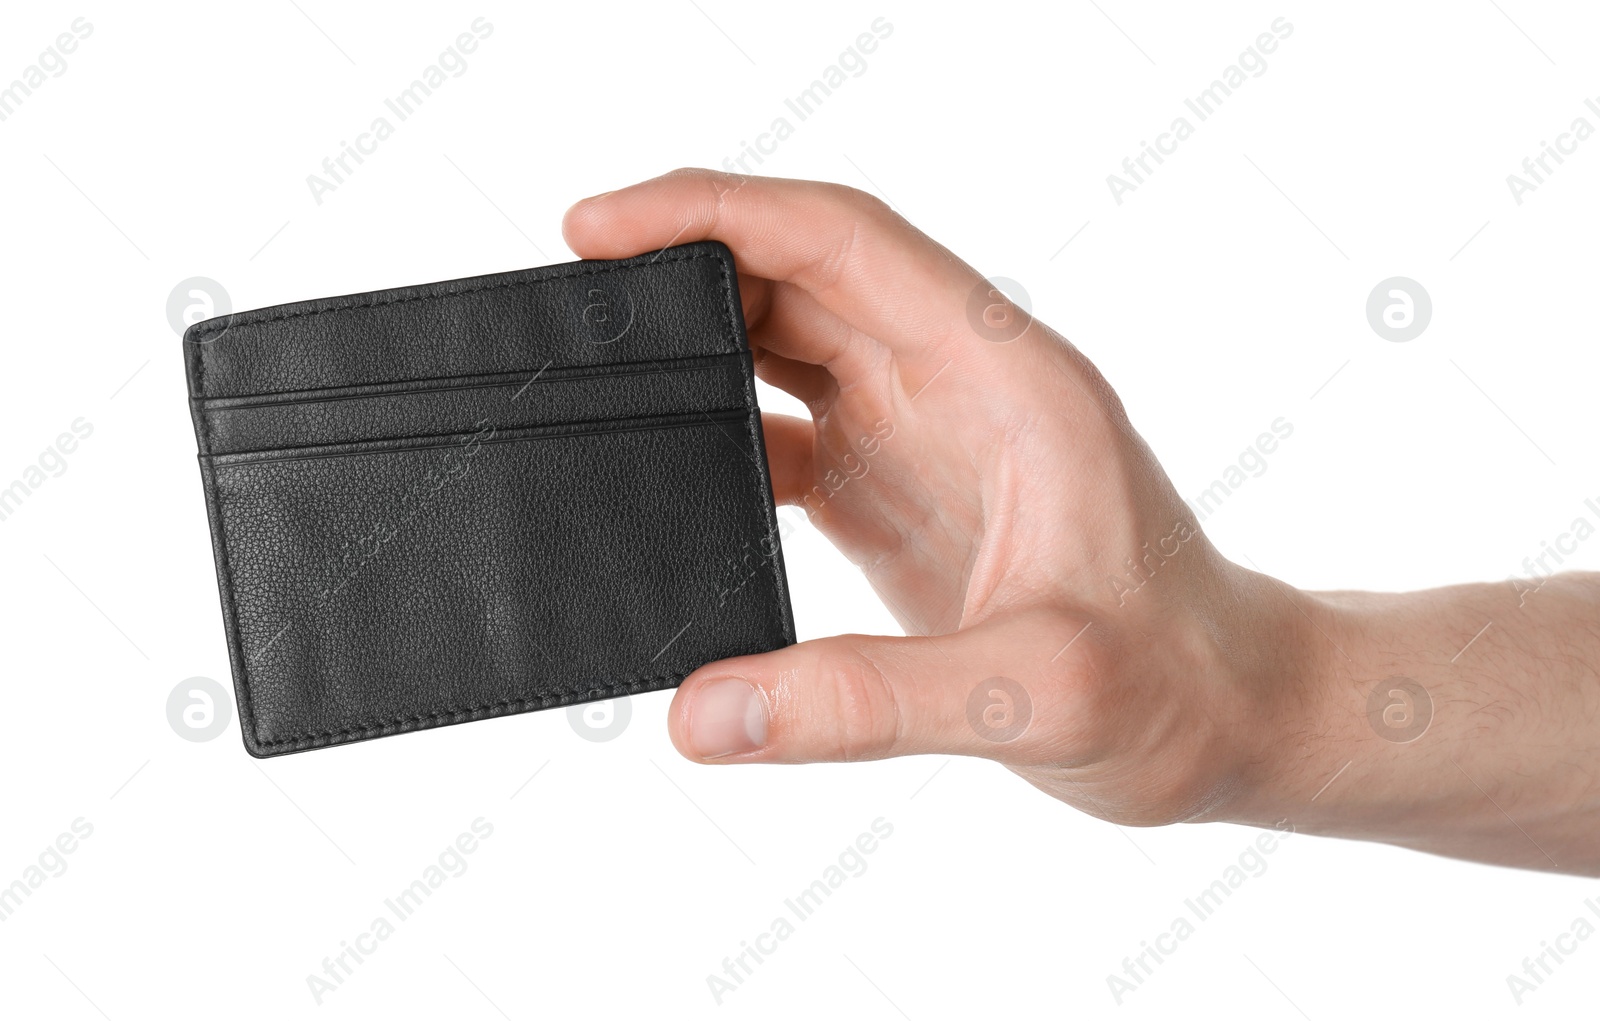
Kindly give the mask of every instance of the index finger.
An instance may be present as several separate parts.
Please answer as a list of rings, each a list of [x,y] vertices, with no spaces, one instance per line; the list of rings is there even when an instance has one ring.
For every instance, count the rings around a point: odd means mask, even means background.
[[[839,184],[743,176],[701,170],[682,170],[579,202],[564,216],[563,232],[571,248],[583,258],[620,258],[695,240],[718,239],[735,251],[741,273],[797,285],[837,318],[900,355],[929,358],[944,348],[964,321],[967,296],[982,277],[874,197]]]

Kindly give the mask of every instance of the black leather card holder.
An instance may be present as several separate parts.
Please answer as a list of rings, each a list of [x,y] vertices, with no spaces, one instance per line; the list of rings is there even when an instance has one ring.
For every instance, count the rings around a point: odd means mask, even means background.
[[[703,242],[619,261],[591,261],[279,306],[200,322],[185,333],[186,372],[242,734],[251,754],[265,756],[672,687],[704,662],[791,645],[794,631],[733,260],[721,243]]]

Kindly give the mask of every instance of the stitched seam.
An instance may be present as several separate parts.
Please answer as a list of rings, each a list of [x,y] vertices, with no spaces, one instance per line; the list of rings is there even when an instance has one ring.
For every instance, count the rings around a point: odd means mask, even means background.
[[[250,663],[245,657],[243,634],[239,626],[237,599],[233,578],[223,510],[223,494],[217,482],[214,464],[207,463],[205,469],[210,477],[211,492],[214,497],[217,519],[217,541],[220,548],[222,567],[227,596],[226,603],[229,617],[230,643],[238,657],[239,667],[238,675],[241,689],[241,723],[248,726],[252,740],[259,744],[259,734],[254,709],[254,701],[250,686]]]
[[[318,731],[267,741],[256,741],[262,748],[304,743],[327,744],[333,739],[355,735],[374,736],[386,730],[408,724],[430,724],[454,716],[473,716],[495,710],[538,705],[543,709],[565,704],[578,704],[580,700],[596,694],[612,697],[658,689],[673,681],[681,681],[690,671],[677,671],[672,673],[640,678],[607,687],[595,688],[579,693],[511,699],[464,708],[446,709],[424,714],[396,717],[389,720],[357,724],[336,731]]]
[[[765,489],[771,485],[766,481],[767,471],[759,462],[762,445],[757,441],[755,420],[758,413],[755,408],[751,382],[746,379],[746,389],[751,405],[747,419],[747,432],[750,438],[751,447],[758,457],[755,488],[757,502],[761,508],[768,535],[774,544],[778,544],[778,530],[774,512]],[[779,575],[778,560],[776,556],[769,565],[775,601],[781,615],[787,602]]]
[[[243,636],[239,629],[226,541],[223,535],[220,490],[216,490],[215,465],[211,465],[212,483],[217,496],[219,539],[223,546],[224,569],[233,610],[230,614],[240,657],[240,672],[252,740],[258,748],[271,748],[294,744],[315,746],[353,735],[373,736],[405,723],[433,723],[452,716],[473,715],[503,708],[530,707],[536,703],[545,708],[577,701],[579,695],[513,699],[466,709],[446,709],[387,722],[356,724],[338,731],[311,732],[267,741],[260,740],[249,682],[249,663],[244,659]],[[530,286],[555,280],[639,268],[611,266],[528,281],[482,286],[445,295],[421,295],[274,317],[243,324],[232,324],[226,329],[364,308],[446,297],[519,286]],[[730,331],[728,336],[731,353],[739,352],[738,326],[726,261],[713,252],[691,256],[681,256],[667,261],[693,261],[710,257],[717,259]],[[599,692],[612,696],[657,688],[672,680],[681,681],[690,671],[685,670],[648,677],[642,677],[585,693]],[[776,526],[763,486],[767,471],[757,462],[755,491],[769,535],[776,535]],[[747,431],[754,451],[758,450],[753,416],[757,413],[751,379],[747,373],[744,379]],[[201,355],[197,369],[197,388],[203,393],[204,347],[199,348]],[[780,608],[785,604],[775,568],[772,573],[774,590]]]
[[[757,438],[756,425],[759,412],[753,392],[753,363],[743,374],[745,396],[747,433],[756,462],[755,483],[755,497],[766,525],[768,537],[777,544],[778,531],[771,499],[769,499],[770,482],[768,470],[761,457],[762,445]],[[729,318],[731,347],[738,350],[738,317],[743,311],[735,308],[733,292],[728,278],[726,262],[718,260]],[[769,565],[775,601],[781,616],[788,616],[785,612],[787,600],[779,574],[778,557]],[[786,633],[785,638],[792,637]]]
[[[200,351],[200,361],[203,375],[205,345],[209,340],[232,330],[297,319],[421,301],[438,301],[477,293],[521,287],[533,287],[561,280],[598,275],[641,268],[635,265],[625,266],[608,265],[552,275],[533,280],[514,281],[483,285],[442,293],[429,293],[339,306],[331,308],[271,316],[244,322],[232,321],[226,326],[197,335],[193,343]],[[722,261],[716,253],[703,253],[656,260],[659,262],[684,262],[712,258]],[[721,270],[726,275],[725,264]]]
[[[204,394],[206,363],[204,357],[204,348],[196,343],[193,347],[195,386],[195,394]],[[200,432],[203,445],[202,453],[210,454],[212,447],[212,438],[211,425],[204,413],[197,411],[200,422]]]
[[[196,396],[205,394],[204,383],[204,371],[205,365],[200,346],[196,345],[188,345],[193,349],[185,351],[186,361],[191,362],[194,381],[194,389]],[[202,420],[202,433],[207,427]]]

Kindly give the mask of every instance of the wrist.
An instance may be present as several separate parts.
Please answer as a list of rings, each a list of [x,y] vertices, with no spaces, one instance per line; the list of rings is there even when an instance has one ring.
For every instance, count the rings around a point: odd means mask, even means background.
[[[1352,650],[1361,643],[1359,605],[1353,599],[1329,598],[1299,590],[1265,575],[1235,567],[1248,621],[1240,638],[1241,653],[1232,682],[1251,706],[1248,721],[1240,727],[1238,765],[1229,796],[1207,819],[1315,831],[1324,828],[1316,806],[1343,777],[1339,772],[1351,762],[1356,748],[1371,736],[1364,715],[1355,711],[1353,694],[1362,671]]]

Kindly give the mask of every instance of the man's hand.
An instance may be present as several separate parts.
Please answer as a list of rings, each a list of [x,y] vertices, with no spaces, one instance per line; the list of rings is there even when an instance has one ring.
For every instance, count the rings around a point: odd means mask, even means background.
[[[844,186],[683,171],[578,203],[567,215],[563,232],[580,257],[615,258],[712,237],[734,249],[758,375],[806,403],[812,419],[763,418],[776,499],[805,507],[813,523],[861,569],[910,637],[839,636],[704,666],[679,687],[670,716],[673,741],[684,755],[702,762],[817,762],[942,752],[994,758],[1058,799],[1117,823],[1143,825],[1215,818],[1361,836],[1504,863],[1582,871],[1600,869],[1597,839],[1596,587],[1575,582],[1578,620],[1588,614],[1586,683],[1552,684],[1565,712],[1587,712],[1555,796],[1582,802],[1588,826],[1569,827],[1572,813],[1527,793],[1493,740],[1453,748],[1466,735],[1527,736],[1518,721],[1468,711],[1500,702],[1476,674],[1469,695],[1429,671],[1456,628],[1481,625],[1479,608],[1444,604],[1445,596],[1366,598],[1415,601],[1376,607],[1354,595],[1317,599],[1226,561],[1210,544],[1101,375],[1074,346],[996,292],[983,277],[874,198]],[[1397,744],[1368,721],[1369,689],[1397,672],[1418,678],[1438,717],[1416,743]],[[1406,805],[1425,801],[1427,826],[1412,826]]]

